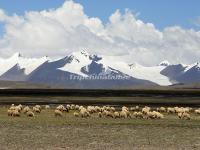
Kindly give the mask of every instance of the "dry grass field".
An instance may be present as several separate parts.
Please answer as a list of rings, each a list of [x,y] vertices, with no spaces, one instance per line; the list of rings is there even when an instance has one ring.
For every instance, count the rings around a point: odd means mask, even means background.
[[[128,118],[124,119],[120,118],[116,119],[103,117],[104,118],[98,118],[97,114],[93,114],[90,118],[86,118],[74,117],[72,110],[68,113],[64,113],[62,117],[54,117],[54,109],[44,110],[39,114],[32,118],[28,117],[23,114],[19,117],[7,117],[7,110],[9,106],[0,106],[0,149],[3,150],[11,149],[22,150],[38,149],[59,150],[72,149],[77,150],[90,149],[107,150],[113,149],[120,150],[147,149],[145,150],[168,149],[170,150],[175,149],[200,149],[200,114],[199,116],[193,113],[191,115],[192,120],[181,120],[174,114],[167,115],[169,114],[164,113],[165,118],[160,120]]]

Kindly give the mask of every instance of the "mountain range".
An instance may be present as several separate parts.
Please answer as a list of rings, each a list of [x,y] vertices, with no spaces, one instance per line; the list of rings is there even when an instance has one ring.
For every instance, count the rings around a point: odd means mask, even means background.
[[[27,58],[23,56],[19,53],[15,53],[14,55],[9,58],[0,58],[0,80],[7,81],[20,81],[34,83],[44,84],[54,86],[62,86],[66,88],[127,88],[137,86],[145,86],[143,87],[160,85],[161,86],[167,86],[177,84],[188,84],[200,82],[200,65],[198,62],[193,64],[188,65],[180,64],[171,64],[167,61],[164,61],[157,65],[149,67],[143,66],[137,63],[128,64],[125,62],[119,61],[115,61],[105,56],[92,55],[85,51],[80,51],[78,52],[74,52],[69,55],[59,59],[53,60],[47,57],[37,58]]]

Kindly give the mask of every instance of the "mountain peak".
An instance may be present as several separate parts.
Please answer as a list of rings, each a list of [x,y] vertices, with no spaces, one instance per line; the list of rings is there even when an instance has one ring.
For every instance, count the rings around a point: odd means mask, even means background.
[[[89,53],[85,50],[81,50],[80,53],[84,55],[87,55],[88,57]]]
[[[90,56],[88,52],[84,50],[80,51],[72,52],[71,55],[72,56],[76,58],[86,57],[84,58],[86,58]]]
[[[135,62],[127,65],[131,68],[130,69],[136,68],[134,67],[138,67],[142,66]]]
[[[12,60],[14,62],[20,59],[21,57],[22,59],[22,55],[18,52],[14,53],[10,58],[9,56],[8,60]]]
[[[11,57],[16,57],[14,58],[18,57],[16,58],[21,57],[22,57],[21,53],[19,52],[14,53]]]
[[[196,64],[195,67],[197,70],[200,70],[200,66],[199,62],[194,63]]]
[[[159,66],[169,66],[171,64],[166,60],[162,61],[160,64],[159,62]]]

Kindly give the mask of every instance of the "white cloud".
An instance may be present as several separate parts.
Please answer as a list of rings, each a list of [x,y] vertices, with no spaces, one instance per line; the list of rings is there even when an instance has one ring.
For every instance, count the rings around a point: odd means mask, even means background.
[[[1,9],[0,10],[0,21],[5,21],[6,16],[5,12]]]
[[[6,57],[17,51],[19,51],[27,56],[42,56],[47,55],[51,57],[61,57],[66,55],[70,52],[85,49],[92,53],[96,53],[104,55],[108,55],[119,56],[126,61],[131,62],[135,61],[147,65],[152,65],[157,64],[161,61],[166,59],[173,63],[181,62],[186,63],[191,63],[200,59],[200,33],[193,30],[187,30],[177,26],[165,28],[163,31],[159,31],[152,23],[145,23],[137,18],[130,10],[125,10],[124,15],[118,10],[111,15],[108,22],[104,24],[99,18],[88,17],[84,12],[83,6],[72,1],[66,1],[62,6],[56,9],[45,10],[40,12],[32,11],[26,12],[24,16],[19,16],[15,14],[9,16],[2,10],[0,10],[0,21],[5,23],[5,33],[0,40],[0,55]]]
[[[112,14],[109,20],[110,20],[110,22],[107,27],[107,33],[112,37],[123,38],[121,39],[127,40],[136,44],[145,43],[150,43],[155,41],[156,40],[160,40],[162,37],[162,33],[155,29],[154,25],[149,23],[146,24],[136,18],[135,17],[129,10],[126,10],[124,15],[121,15],[121,14],[118,9],[114,14]]]

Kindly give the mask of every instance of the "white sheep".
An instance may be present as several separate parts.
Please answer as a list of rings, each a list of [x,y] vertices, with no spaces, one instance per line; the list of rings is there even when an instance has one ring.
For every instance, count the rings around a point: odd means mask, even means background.
[[[50,109],[50,106],[49,105],[45,105],[45,109]]]
[[[161,112],[166,112],[166,108],[165,107],[161,107],[156,109],[158,110],[156,111]]]
[[[102,118],[102,112],[98,112],[98,117],[101,118]]]
[[[126,111],[121,111],[120,113],[120,117],[123,118],[127,118],[127,114]]]
[[[129,111],[128,107],[124,106],[123,106],[121,110],[124,111]]]
[[[180,107],[174,107],[176,113],[185,113],[183,112],[189,113],[190,109],[187,107],[188,108]]]
[[[63,115],[62,111],[56,109],[54,112],[55,116],[58,117],[56,116],[62,117]]]
[[[159,112],[155,111],[151,112],[147,112],[146,116],[147,120],[148,118],[153,119],[160,119],[164,118],[164,115]]]
[[[69,111],[71,108],[72,107],[68,104],[67,103],[66,107]]]
[[[101,108],[99,106],[95,106],[95,111],[97,112],[101,112]]]
[[[23,112],[26,113],[31,110],[27,105],[25,108],[24,106]]]
[[[136,111],[135,107],[130,107],[130,111]]]
[[[35,105],[35,107],[39,109],[41,112],[42,109],[40,105]]]
[[[20,113],[16,110],[15,109],[12,113],[12,116],[15,117],[20,117]]]
[[[182,118],[185,119],[190,120],[191,118],[190,114],[186,113],[188,112],[183,112],[185,113],[182,113]]]
[[[106,110],[105,109],[102,113],[103,116],[108,117],[112,117],[113,116],[112,113]]]
[[[114,116],[112,112],[108,111],[106,111],[106,117],[109,117],[114,118]]]
[[[35,107],[37,106],[33,107],[33,111],[37,113],[40,113],[42,111],[38,108],[40,107]]]
[[[80,115],[82,118],[89,117],[90,117],[90,115],[88,111],[84,108],[83,107],[80,111]]]
[[[178,113],[178,117],[181,119],[191,120],[189,119],[191,119],[190,114],[189,114],[185,112],[181,113]]]
[[[79,113],[78,112],[74,112],[73,114],[75,117],[79,117]]]
[[[68,110],[62,105],[60,105],[55,108],[58,110],[63,112]]]
[[[175,109],[171,107],[168,107],[167,109],[167,113],[175,113]]]
[[[15,110],[15,106],[12,106],[8,109],[12,110]]]
[[[71,104],[70,109],[73,110],[75,109],[75,105],[73,104]]]
[[[193,111],[197,114],[200,114],[200,109],[197,109]]]
[[[19,110],[22,111],[23,107],[20,103],[17,107],[21,109]]]
[[[29,111],[26,113],[27,117],[34,117],[35,116],[33,112],[31,111]]]
[[[142,108],[142,112],[143,114],[147,114],[150,110],[150,107],[144,106],[146,107]]]
[[[106,114],[107,110],[103,110],[102,115],[105,116],[106,116]]]
[[[7,112],[8,116],[12,116],[13,112],[13,110],[8,109]]]
[[[84,108],[83,106],[79,106],[79,111]]]
[[[139,106],[135,106],[136,111],[139,111],[140,107]]]
[[[134,117],[139,118],[143,118],[143,113],[141,112],[134,112],[133,115]]]
[[[148,111],[145,115],[144,118],[148,119],[151,118],[149,119],[154,119],[155,118],[155,114],[152,112]]]
[[[95,113],[95,107],[91,106],[89,106],[88,105],[87,110],[90,114]]]
[[[15,105],[14,110],[18,110],[16,111],[21,112],[22,108],[20,106],[16,106]]]
[[[120,118],[120,113],[118,112],[114,112],[114,115],[113,113],[114,118]]]
[[[153,111],[153,113],[156,119],[163,119],[164,117],[164,115],[159,112]]]
[[[136,107],[131,107],[130,110],[133,111],[139,111],[140,107],[139,109],[139,106],[134,106]]]
[[[79,110],[79,105],[75,105],[75,110]]]
[[[114,107],[110,107],[110,111],[115,112],[115,108]]]

